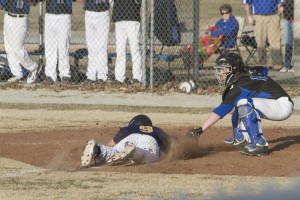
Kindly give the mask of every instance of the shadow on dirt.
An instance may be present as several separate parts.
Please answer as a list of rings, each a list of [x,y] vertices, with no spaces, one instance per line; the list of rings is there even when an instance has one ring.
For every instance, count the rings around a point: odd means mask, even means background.
[[[199,138],[194,138],[182,136],[175,136],[171,139],[173,139],[169,153],[165,158],[169,160],[185,160],[198,158],[203,157],[210,156],[217,153],[225,151],[227,152],[230,151],[238,151],[237,147],[233,146],[234,145],[218,144],[206,144]]]
[[[268,141],[270,144],[275,143],[279,143],[277,144],[272,148],[268,151],[271,153],[276,151],[280,151],[296,144],[300,144],[300,135],[296,135],[298,136],[290,136],[280,137],[280,138]]]

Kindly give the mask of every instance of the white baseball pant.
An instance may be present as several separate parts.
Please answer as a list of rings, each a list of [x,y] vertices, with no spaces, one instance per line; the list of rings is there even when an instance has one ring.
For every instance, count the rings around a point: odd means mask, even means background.
[[[157,160],[159,156],[159,149],[160,149],[156,140],[151,136],[143,134],[132,134],[122,140],[117,144],[113,147],[109,147],[104,145],[98,144],[101,150],[100,156],[96,158],[100,160],[105,162],[110,161],[113,156],[118,152],[122,151],[124,149],[125,145],[127,142],[131,143],[136,146],[135,147],[135,151],[133,159],[142,163],[149,163],[157,161]]]
[[[85,22],[86,36],[86,40],[88,51],[88,65],[86,74],[88,79],[95,81],[96,78],[105,81],[107,80],[108,68],[108,59],[107,50],[109,34],[109,26],[110,20],[109,11],[99,12],[89,11],[85,11]]]
[[[253,103],[256,109],[257,109],[263,113],[264,115],[262,118],[271,120],[276,121],[281,121],[286,119],[293,113],[294,107],[293,103],[288,100],[288,97],[282,97],[278,99],[271,99],[257,98],[253,98]]]
[[[45,18],[45,55],[46,61],[45,72],[46,76],[51,77],[55,82],[57,79],[57,72],[56,68],[58,63],[59,75],[62,79],[62,77],[70,77],[69,51],[69,46],[71,34],[71,14],[52,14],[46,13]]]
[[[130,50],[132,57],[132,69],[133,79],[136,79],[141,82],[142,78],[141,57],[141,53],[139,45],[140,26],[140,22],[134,21],[121,21],[115,23],[116,43],[116,51],[117,55],[115,67],[115,77],[117,81],[124,82],[125,78],[126,64],[126,54],[127,40],[128,38],[130,49]]]
[[[9,66],[13,75],[17,77],[22,77],[23,75],[21,65],[25,68],[31,71],[35,70],[37,68],[37,64],[31,59],[24,47],[24,44],[26,36],[27,31],[28,21],[27,15],[21,18],[9,16],[6,12],[4,18],[4,25],[3,29],[4,39],[4,43]]]

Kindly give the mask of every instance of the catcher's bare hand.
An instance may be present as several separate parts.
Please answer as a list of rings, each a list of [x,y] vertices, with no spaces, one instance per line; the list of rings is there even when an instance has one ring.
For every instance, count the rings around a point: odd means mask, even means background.
[[[198,127],[200,128],[195,128],[188,131],[186,135],[186,136],[191,137],[196,137],[194,138],[199,137],[200,137],[200,136],[203,132],[202,127]]]

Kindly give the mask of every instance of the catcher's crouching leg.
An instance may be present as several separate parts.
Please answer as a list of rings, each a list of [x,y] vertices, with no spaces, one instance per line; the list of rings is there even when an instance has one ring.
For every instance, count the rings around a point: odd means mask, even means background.
[[[244,146],[248,144],[249,138],[248,133],[244,131],[241,130],[239,126],[240,121],[237,108],[236,108],[232,114],[232,120],[233,134],[234,138],[229,138],[224,140],[224,143],[229,144],[240,146]]]
[[[266,140],[263,136],[260,116],[258,112],[254,107],[251,102],[251,98],[250,101],[247,99],[240,99],[237,105],[238,107],[238,113],[240,121],[240,128],[244,136],[248,136],[245,140],[250,144],[248,144],[240,149],[240,152],[247,155],[255,156],[259,156],[266,155],[268,150],[268,144]]]

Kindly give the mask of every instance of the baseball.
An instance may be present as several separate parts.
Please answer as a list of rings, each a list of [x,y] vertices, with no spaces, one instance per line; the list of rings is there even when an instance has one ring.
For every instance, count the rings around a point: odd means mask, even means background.
[[[190,93],[192,89],[192,87],[190,83],[188,82],[182,82],[179,86],[179,87],[181,90],[187,92],[185,93]]]
[[[192,89],[195,89],[196,87],[195,82],[193,80],[189,80],[190,86],[191,84]]]

